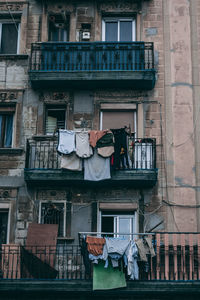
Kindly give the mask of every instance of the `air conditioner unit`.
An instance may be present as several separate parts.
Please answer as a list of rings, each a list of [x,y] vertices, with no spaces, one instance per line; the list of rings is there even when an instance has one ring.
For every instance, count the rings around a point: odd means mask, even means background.
[[[82,35],[82,40],[89,40],[90,38],[90,32],[86,31],[88,32],[83,32]]]

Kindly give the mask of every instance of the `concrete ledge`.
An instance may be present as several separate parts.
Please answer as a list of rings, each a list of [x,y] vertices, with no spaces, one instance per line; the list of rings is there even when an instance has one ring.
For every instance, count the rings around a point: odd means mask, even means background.
[[[143,188],[148,188],[152,187],[156,184],[157,180],[157,169],[149,170],[119,170],[111,172],[111,179],[96,182],[84,180],[83,172],[63,170],[61,169],[25,169],[24,171],[25,181],[29,184],[42,185],[49,184],[50,181],[60,185],[64,185],[83,184],[84,186],[89,185],[89,186],[94,185],[123,185],[130,186],[134,187],[134,185],[139,188],[140,184]]]
[[[7,296],[18,295],[23,299],[23,295],[27,297],[30,295],[36,297],[37,295],[37,299],[44,299],[50,296],[56,295],[56,299],[62,299],[74,296],[85,296],[94,298],[95,297],[114,297],[118,296],[122,297],[131,296],[135,299],[140,299],[144,297],[144,299],[153,299],[163,297],[173,298],[174,297],[181,297],[181,299],[193,296],[189,299],[197,299],[200,295],[200,281],[137,281],[131,281],[127,282],[127,287],[118,289],[110,290],[92,291],[92,280],[54,280],[50,281],[42,280],[44,281],[30,280],[0,280],[0,291],[1,299],[6,299],[1,295]]]
[[[62,71],[30,71],[29,73],[30,79],[34,88],[39,88],[49,86],[49,84],[61,87],[66,86],[70,87],[74,87],[89,88],[91,89],[99,87],[116,87],[138,89],[149,90],[153,89],[155,84],[155,70],[154,69],[150,70],[146,70],[140,71],[136,70],[124,71],[76,71],[73,72],[69,71],[64,72]]]

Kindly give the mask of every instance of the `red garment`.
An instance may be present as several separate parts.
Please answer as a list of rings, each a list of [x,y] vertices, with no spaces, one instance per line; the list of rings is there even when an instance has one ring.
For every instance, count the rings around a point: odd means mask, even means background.
[[[104,238],[100,238],[89,236],[87,236],[86,240],[88,252],[91,254],[96,255],[94,256],[102,255],[103,253],[103,247],[105,243],[105,239]]]
[[[96,130],[92,130],[90,131],[89,132],[89,139],[90,145],[94,148],[96,145],[97,141],[105,135],[108,131],[109,130],[103,130],[99,131],[101,130],[95,131]]]

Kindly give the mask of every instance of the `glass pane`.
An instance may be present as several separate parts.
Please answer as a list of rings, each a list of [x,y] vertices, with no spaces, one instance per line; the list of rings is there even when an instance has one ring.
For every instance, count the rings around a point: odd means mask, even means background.
[[[119,233],[131,233],[130,225],[130,221],[132,221],[128,218],[121,218],[120,216],[119,221]]]
[[[120,21],[120,41],[132,41],[132,21]]]
[[[7,233],[8,217],[8,211],[1,211],[0,214],[0,244],[6,244],[7,240]]]
[[[12,140],[13,124],[13,115],[10,115],[6,116],[6,121],[5,136],[5,141],[4,146],[7,147],[11,147],[12,145]]]
[[[105,25],[105,40],[108,41],[118,41],[118,23],[116,22],[106,22]]]
[[[47,111],[46,128],[46,134],[53,134],[56,129],[65,129],[65,110],[63,109],[48,109]]]
[[[18,25],[12,24],[2,24],[2,30],[1,47],[1,53],[6,54],[15,54],[17,53],[17,49],[18,31]]]

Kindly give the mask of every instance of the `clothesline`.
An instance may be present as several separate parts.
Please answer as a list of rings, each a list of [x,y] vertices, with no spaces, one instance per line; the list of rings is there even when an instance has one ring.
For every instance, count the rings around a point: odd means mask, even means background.
[[[150,235],[154,235],[157,233],[127,233],[111,232],[80,232],[78,233],[79,235],[84,234],[90,234],[95,235],[99,234],[112,235],[110,234],[117,235],[132,235],[132,236],[136,235],[140,236],[141,234],[141,236]]]

